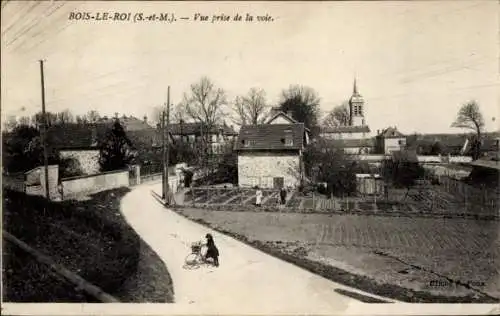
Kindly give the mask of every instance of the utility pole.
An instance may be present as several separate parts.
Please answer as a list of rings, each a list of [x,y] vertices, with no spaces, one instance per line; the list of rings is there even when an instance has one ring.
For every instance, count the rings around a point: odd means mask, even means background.
[[[165,199],[166,197],[165,178],[165,167],[166,157],[165,136],[166,133],[165,128],[165,109],[162,110],[161,123],[162,143],[162,199],[166,200]]]
[[[170,197],[169,176],[168,168],[169,166],[169,152],[170,154],[168,138],[169,138],[169,131],[170,109],[170,86],[168,86],[167,95],[167,101],[166,116],[167,136],[166,157],[165,162],[166,168],[165,172],[166,172],[165,182],[166,190],[165,194],[166,198],[165,200],[167,205],[170,205],[171,201]]]
[[[162,112],[162,146],[163,152],[162,150],[163,155],[162,160],[163,161],[162,184],[163,189],[162,192],[162,197],[165,202],[169,205],[169,194],[168,196],[169,188],[168,179],[169,149],[169,144],[168,140],[169,130],[169,125],[170,91],[170,86],[168,86],[167,95],[167,101],[165,105],[166,109],[164,108]]]
[[[47,137],[47,119],[45,105],[45,100],[44,77],[44,73],[43,60],[40,60],[41,86],[42,110],[42,140],[44,160],[44,168],[45,174],[44,178],[46,199],[50,201],[49,185],[48,166],[48,162]]]

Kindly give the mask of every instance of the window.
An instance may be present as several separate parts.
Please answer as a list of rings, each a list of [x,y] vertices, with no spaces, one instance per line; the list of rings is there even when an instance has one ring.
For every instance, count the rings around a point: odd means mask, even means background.
[[[286,137],[284,140],[285,147],[286,146],[292,146],[293,144],[293,139],[290,137]]]
[[[243,147],[247,147],[252,146],[254,145],[254,141],[250,140],[242,140]]]

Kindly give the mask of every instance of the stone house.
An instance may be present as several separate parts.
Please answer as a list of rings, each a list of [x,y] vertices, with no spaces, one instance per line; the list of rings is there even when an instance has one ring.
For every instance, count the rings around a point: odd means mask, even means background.
[[[197,122],[186,122],[182,120],[179,123],[169,124],[169,132],[174,142],[181,141],[195,147],[200,146],[203,135],[207,133],[207,128],[204,124]],[[210,153],[216,154],[222,154],[232,150],[234,140],[238,134],[235,131],[232,126],[229,126],[224,123],[212,127],[209,132],[208,139],[209,144],[208,147]]]
[[[389,127],[381,131],[377,131],[376,141],[377,151],[378,153],[389,154],[395,151],[400,151],[406,147],[406,136],[397,130],[395,126],[393,127]]]
[[[362,138],[360,139],[340,139],[328,140],[328,144],[335,148],[343,148],[344,153],[351,155],[367,154],[374,153],[375,149],[375,143],[373,138]]]
[[[303,123],[297,123],[284,113],[278,113],[269,120],[266,124],[250,125],[245,125],[241,127],[239,135],[234,147],[237,154],[238,168],[238,183],[240,187],[251,187],[258,186],[262,188],[278,188],[290,186],[294,187],[299,185],[304,173],[303,156],[303,152],[309,141],[309,135]]]
[[[83,175],[90,175],[98,173],[100,169],[99,162],[99,153],[98,140],[105,135],[106,130],[106,126],[101,124],[65,124],[52,126],[47,130],[47,142],[48,146],[59,153],[61,158],[73,158],[77,165],[73,167],[80,170]]]
[[[61,158],[72,158],[76,162],[76,166],[83,175],[90,175],[100,173],[99,157],[100,159],[99,141],[103,139],[112,126],[113,121],[105,120],[101,120],[95,123],[75,124],[70,123],[51,126],[48,130],[48,134],[47,143],[51,149],[58,152]],[[161,135],[158,130],[139,120],[127,118],[128,125],[122,123],[121,119],[119,119],[126,132],[127,136],[131,142],[135,153],[153,152],[161,150]],[[144,162],[138,161],[139,165]]]

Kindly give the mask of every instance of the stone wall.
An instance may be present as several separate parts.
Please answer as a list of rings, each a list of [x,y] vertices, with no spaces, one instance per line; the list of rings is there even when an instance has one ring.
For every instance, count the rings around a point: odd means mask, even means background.
[[[78,161],[82,170],[85,175],[90,175],[99,173],[100,169],[99,162],[99,150],[95,149],[89,150],[60,150],[60,154],[62,158],[72,158]]]
[[[273,188],[273,178],[278,177],[283,177],[285,186],[298,186],[300,181],[299,170],[299,164],[300,160],[298,151],[296,154],[283,153],[249,152],[247,153],[243,152],[238,155],[238,179],[240,187],[252,187],[257,185],[262,188]]]
[[[26,194],[31,195],[46,196],[45,179],[45,169],[42,165],[29,171],[25,173],[25,190]],[[59,170],[58,165],[49,165],[48,170],[49,194],[51,199],[55,200],[59,199],[60,195],[58,190]]]
[[[64,199],[66,199],[76,195],[85,194],[90,194],[121,187],[129,187],[129,171],[125,170],[107,172],[89,176],[81,176],[62,179],[62,190]]]

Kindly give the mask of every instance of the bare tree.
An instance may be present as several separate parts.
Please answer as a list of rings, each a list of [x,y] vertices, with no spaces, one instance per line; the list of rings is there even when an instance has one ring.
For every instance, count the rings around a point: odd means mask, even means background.
[[[18,121],[16,116],[15,115],[12,115],[8,116],[5,122],[5,127],[7,131],[11,131],[18,125]],[[29,125],[29,120],[28,123]]]
[[[95,110],[92,110],[88,111],[86,115],[85,115],[88,122],[94,123],[100,119],[100,117],[99,113]]]
[[[57,119],[57,123],[61,124],[65,124],[74,122],[74,118],[71,112],[67,109],[66,110],[56,113]]]
[[[170,122],[168,123],[177,123],[182,120],[186,121],[186,115],[184,105],[185,104],[181,103],[170,107],[170,112],[169,116]],[[151,116],[151,118],[154,124],[156,125],[161,123],[162,118],[162,114],[165,109],[166,112],[166,108],[163,106],[157,106],[152,109]]]
[[[57,123],[58,119],[57,113],[47,112],[46,113],[47,126],[51,126]],[[42,126],[40,125],[44,123],[42,112],[37,112],[31,119],[32,123],[36,126]]]
[[[236,124],[241,125],[247,125],[245,124],[255,125],[263,123],[266,120],[268,112],[268,107],[266,100],[266,95],[264,90],[255,88],[251,88],[248,93],[244,96],[240,96],[236,97],[233,109],[236,115],[234,120]]]
[[[473,159],[479,158],[481,149],[481,134],[484,127],[484,119],[478,104],[474,99],[462,105],[459,111],[455,120],[451,126],[454,127],[469,129],[474,131],[476,135],[476,139],[472,143],[472,153]]]
[[[202,77],[199,82],[191,85],[189,92],[184,94],[181,107],[185,111],[186,116],[201,124],[201,129],[200,133],[201,139],[201,150],[204,162],[203,164],[208,163],[209,138],[215,127],[222,122],[227,104],[227,98],[224,90],[216,87],[210,79],[206,77]]]
[[[89,122],[86,115],[77,115],[75,119],[76,119],[76,123],[79,124],[87,124]]]
[[[332,127],[347,126],[349,123],[350,114],[349,113],[349,106],[347,101],[344,101],[341,105],[337,106],[327,113],[326,117],[323,120],[322,125],[325,127]]]

